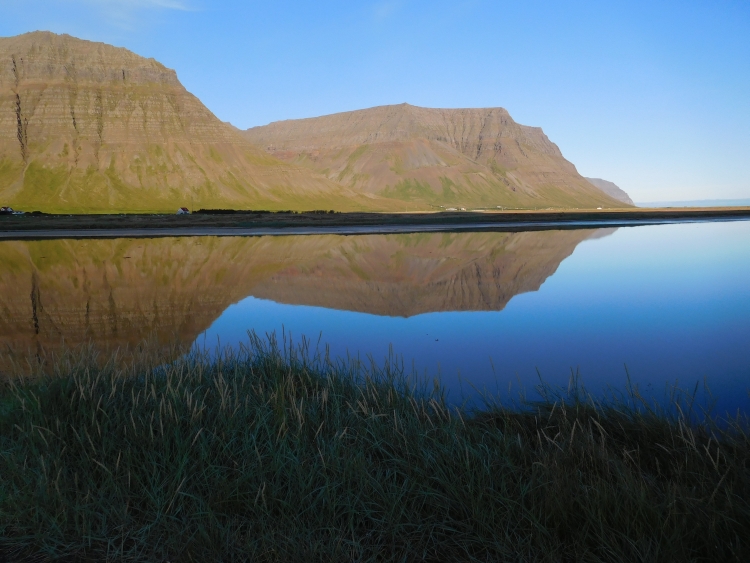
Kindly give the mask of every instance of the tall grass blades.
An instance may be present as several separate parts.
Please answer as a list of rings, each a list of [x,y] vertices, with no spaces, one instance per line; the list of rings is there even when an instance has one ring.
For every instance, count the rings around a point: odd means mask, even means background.
[[[746,419],[692,421],[677,408],[669,411],[646,407],[636,394],[623,401],[599,403],[578,390],[512,409],[491,404],[479,411],[449,406],[440,387],[421,386],[394,361],[380,367],[308,354],[306,342],[297,347],[251,336],[248,347],[211,356],[197,352],[169,361],[145,354],[124,354],[108,361],[82,350],[3,380],[0,396],[0,560],[135,561],[735,561],[750,561],[750,451]]]

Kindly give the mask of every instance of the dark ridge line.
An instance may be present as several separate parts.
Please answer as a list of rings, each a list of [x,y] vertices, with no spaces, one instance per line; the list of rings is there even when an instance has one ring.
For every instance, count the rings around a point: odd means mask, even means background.
[[[402,234],[438,232],[523,232],[557,230],[571,230],[631,227],[670,224],[711,222],[728,222],[748,220],[750,217],[723,217],[721,218],[697,218],[632,220],[568,221],[563,222],[541,221],[534,222],[453,224],[390,225],[306,226],[212,227],[134,228],[92,229],[59,229],[16,231],[0,231],[0,239],[5,241],[20,240],[143,238],[157,238],[211,236],[223,237],[230,236],[246,237],[267,236],[339,235],[344,236]]]

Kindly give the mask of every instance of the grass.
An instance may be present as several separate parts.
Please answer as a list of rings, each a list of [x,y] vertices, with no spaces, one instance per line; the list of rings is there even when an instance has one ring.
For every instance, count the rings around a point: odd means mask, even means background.
[[[415,179],[407,178],[398,182],[392,189],[389,184],[382,192],[382,196],[386,198],[391,198],[405,201],[406,202],[437,202],[439,199],[428,182],[421,182]]]
[[[542,401],[507,409],[490,402],[482,412],[448,405],[440,388],[418,384],[392,362],[381,368],[309,355],[305,344],[297,348],[251,337],[249,347],[212,358],[198,353],[168,363],[144,353],[105,359],[88,350],[67,353],[41,366],[34,362],[4,381],[0,394],[0,560],[145,561],[747,561],[750,556],[750,448],[747,419],[694,421],[688,397],[676,396],[672,409],[653,408],[634,391],[620,401],[600,404],[578,387],[566,394],[545,394]]]

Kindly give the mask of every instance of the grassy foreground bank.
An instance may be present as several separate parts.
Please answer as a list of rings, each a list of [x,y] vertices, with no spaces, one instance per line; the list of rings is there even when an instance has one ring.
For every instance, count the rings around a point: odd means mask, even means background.
[[[0,560],[140,561],[746,561],[750,555],[750,445],[746,420],[693,423],[678,401],[672,414],[652,410],[634,394],[620,404],[601,405],[579,393],[514,410],[492,408],[482,413],[448,407],[439,388],[416,388],[392,365],[379,370],[335,363],[254,339],[248,349],[213,362],[199,355],[167,364],[142,356],[103,364],[85,353],[59,358],[51,375],[5,380],[0,391]]]

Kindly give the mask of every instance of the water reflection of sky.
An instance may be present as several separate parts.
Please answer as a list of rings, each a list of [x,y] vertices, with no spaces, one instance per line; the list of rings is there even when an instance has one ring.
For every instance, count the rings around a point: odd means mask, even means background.
[[[626,380],[625,366],[640,389],[660,395],[668,382],[691,388],[705,379],[718,400],[718,410],[750,409],[750,221],[622,228],[606,238],[583,241],[538,291],[515,296],[502,311],[427,313],[408,318],[387,317],[307,306],[290,305],[249,297],[229,307],[197,341],[211,345],[246,341],[248,329],[263,334],[284,329],[296,339],[303,335],[330,345],[332,355],[351,353],[385,359],[390,345],[410,364],[432,376],[439,372],[454,399],[460,394],[458,373],[476,387],[507,390],[509,381],[529,389],[538,382],[537,369],[548,383],[565,386],[572,369],[578,369],[586,386],[596,392],[610,385],[621,388]],[[472,390],[464,383],[464,392]]]

